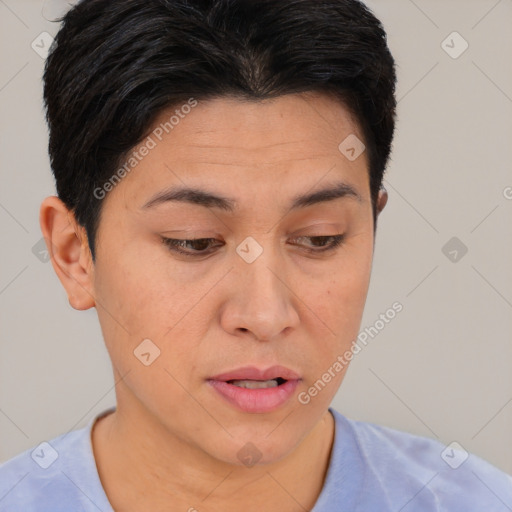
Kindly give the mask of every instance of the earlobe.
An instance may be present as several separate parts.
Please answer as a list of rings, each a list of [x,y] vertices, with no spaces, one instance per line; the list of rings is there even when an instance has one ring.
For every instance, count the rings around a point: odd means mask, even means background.
[[[94,268],[87,240],[85,229],[77,223],[74,215],[57,196],[49,196],[42,202],[40,210],[40,225],[49,253],[53,267],[67,294],[70,305],[76,310],[85,310],[95,306],[93,280]]]
[[[388,200],[388,195],[387,191],[384,186],[381,186],[380,190],[379,191],[377,203],[377,215],[380,214],[386,205]]]

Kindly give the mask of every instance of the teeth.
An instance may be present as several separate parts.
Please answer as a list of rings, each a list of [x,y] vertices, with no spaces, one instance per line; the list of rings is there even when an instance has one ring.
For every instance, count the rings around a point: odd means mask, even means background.
[[[236,386],[248,389],[260,389],[276,387],[279,385],[276,379],[264,381],[246,380],[234,380],[229,382]]]

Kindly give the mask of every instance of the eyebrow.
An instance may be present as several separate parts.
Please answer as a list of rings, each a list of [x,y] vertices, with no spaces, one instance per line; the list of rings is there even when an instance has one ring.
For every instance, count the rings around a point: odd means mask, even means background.
[[[148,209],[164,203],[173,202],[184,202],[202,206],[208,208],[214,208],[232,213],[237,209],[237,200],[212,193],[208,191],[193,187],[180,186],[176,186],[169,189],[159,192],[150,198],[142,207],[142,209]],[[290,211],[342,198],[351,198],[363,203],[362,197],[352,185],[342,182],[337,182],[315,191],[302,194],[295,196],[292,200],[289,207]]]

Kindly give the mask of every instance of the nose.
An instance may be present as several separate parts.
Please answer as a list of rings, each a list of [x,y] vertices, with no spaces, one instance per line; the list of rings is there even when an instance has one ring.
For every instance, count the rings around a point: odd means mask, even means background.
[[[286,263],[278,251],[272,251],[269,243],[254,261],[250,262],[242,256],[237,255],[235,259],[235,267],[230,274],[229,286],[233,290],[222,309],[221,322],[224,329],[232,335],[239,336],[251,337],[261,341],[269,341],[277,338],[284,333],[297,327],[300,320],[297,308],[299,300],[291,286],[287,281]]]

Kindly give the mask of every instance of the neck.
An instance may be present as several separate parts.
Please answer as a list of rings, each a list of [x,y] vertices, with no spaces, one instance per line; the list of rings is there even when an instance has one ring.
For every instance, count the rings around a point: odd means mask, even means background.
[[[220,510],[227,512],[243,509],[247,512],[264,510],[297,511],[310,510],[314,505],[322,489],[329,463],[334,435],[334,420],[330,412],[326,411],[322,418],[291,452],[277,462],[249,467],[229,464],[218,460],[196,447],[173,435],[146,411],[129,409],[132,414],[127,414],[118,404],[117,410],[95,422],[91,436],[96,463],[101,482],[114,509],[126,512],[133,510],[168,510],[170,505],[176,510],[204,512]]]

